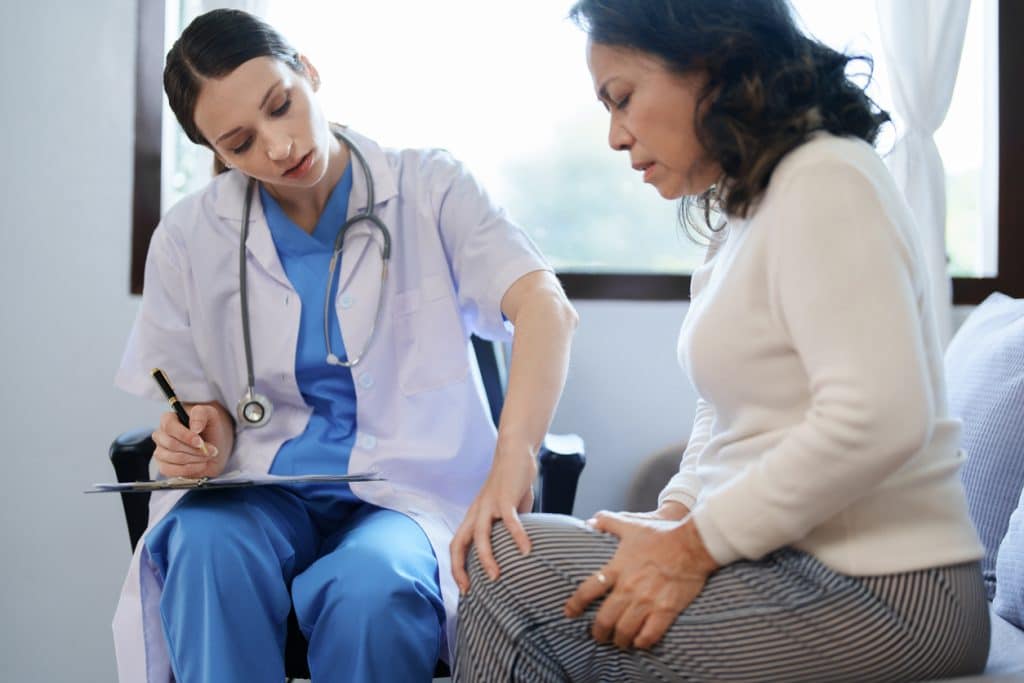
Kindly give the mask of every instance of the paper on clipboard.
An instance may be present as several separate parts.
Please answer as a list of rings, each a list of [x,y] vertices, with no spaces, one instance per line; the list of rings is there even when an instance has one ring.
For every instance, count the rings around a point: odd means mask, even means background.
[[[375,472],[364,472],[344,474],[273,475],[244,472],[236,470],[213,478],[188,478],[182,477],[166,478],[149,481],[98,483],[84,493],[123,492],[147,492],[178,489],[202,489],[206,490],[267,485],[281,485],[326,482],[358,482],[381,481],[385,479]]]

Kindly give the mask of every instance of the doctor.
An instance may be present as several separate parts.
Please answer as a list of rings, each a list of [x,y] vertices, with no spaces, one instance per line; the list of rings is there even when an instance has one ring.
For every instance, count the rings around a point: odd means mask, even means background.
[[[563,385],[576,315],[542,256],[461,165],[443,151],[388,150],[349,129],[330,125],[315,98],[320,82],[316,69],[269,26],[245,12],[217,9],[194,20],[168,53],[163,82],[173,111],[191,140],[209,147],[229,170],[171,209],[153,235],[146,268],[145,293],[116,381],[130,393],[158,397],[149,370],[163,367],[189,410],[191,430],[166,413],[154,435],[158,467],[164,476],[214,476],[226,470],[295,474],[377,470],[385,482],[246,488],[229,491],[153,494],[149,528],[132,561],[113,623],[121,681],[250,681],[282,680],[286,619],[292,604],[309,645],[312,680],[429,681],[438,655],[450,658],[457,600],[449,547],[456,529],[486,528],[500,518],[528,550],[516,513],[530,509],[536,454]],[[507,398],[497,433],[490,421],[468,343],[469,333],[506,340],[515,328]]]

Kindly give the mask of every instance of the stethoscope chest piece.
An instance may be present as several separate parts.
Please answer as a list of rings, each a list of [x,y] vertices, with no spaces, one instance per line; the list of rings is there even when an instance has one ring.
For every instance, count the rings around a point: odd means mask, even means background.
[[[270,401],[265,396],[255,393],[250,387],[236,405],[236,413],[241,425],[245,427],[262,427],[268,423],[273,413],[273,407]]]

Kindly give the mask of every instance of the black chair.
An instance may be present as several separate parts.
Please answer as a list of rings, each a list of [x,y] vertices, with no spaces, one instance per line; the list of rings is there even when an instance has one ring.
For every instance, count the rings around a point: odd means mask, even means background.
[[[534,511],[571,515],[579,476],[585,464],[585,455],[582,439],[575,435],[548,435],[538,456],[538,478]],[[118,482],[150,480],[149,467],[155,446],[151,437],[152,429],[143,428],[123,433],[112,442],[109,454]],[[472,340],[491,414],[496,424],[503,405],[505,382],[503,346],[474,336]],[[289,616],[285,653],[286,676],[290,679],[310,677],[307,658],[308,643],[298,627],[296,616],[293,609]],[[148,523],[149,492],[126,492],[121,494],[131,546],[133,553]],[[449,676],[448,665],[439,660],[434,677]]]

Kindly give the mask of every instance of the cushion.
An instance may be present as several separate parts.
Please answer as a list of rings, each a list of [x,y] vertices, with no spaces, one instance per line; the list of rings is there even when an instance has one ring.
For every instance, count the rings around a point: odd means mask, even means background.
[[[991,633],[990,650],[985,670],[986,678],[991,683],[998,683],[997,680],[991,680],[993,674],[1019,674],[1024,673],[1024,632],[1000,617],[990,607],[990,621]],[[1005,682],[1023,680],[1019,677],[1009,677],[997,679]]]
[[[994,292],[970,314],[952,340],[945,355],[945,363],[950,414],[963,420],[962,446],[968,456],[961,474],[971,515],[985,548],[982,566],[988,598],[994,597],[997,582],[996,563],[1000,545],[1006,533],[1011,514],[1017,507],[1024,483],[1024,300],[1017,300]]]
[[[636,469],[627,493],[624,510],[638,512],[657,510],[659,494],[673,476],[678,472],[682,455],[688,444],[684,441],[666,447],[648,456]]]
[[[999,616],[1020,629],[1024,629],[1024,492],[1022,492],[1017,508],[1010,517],[1006,534],[999,545],[995,568],[996,582],[995,596],[992,602],[992,609]],[[1020,655],[1024,658],[1024,647]]]

